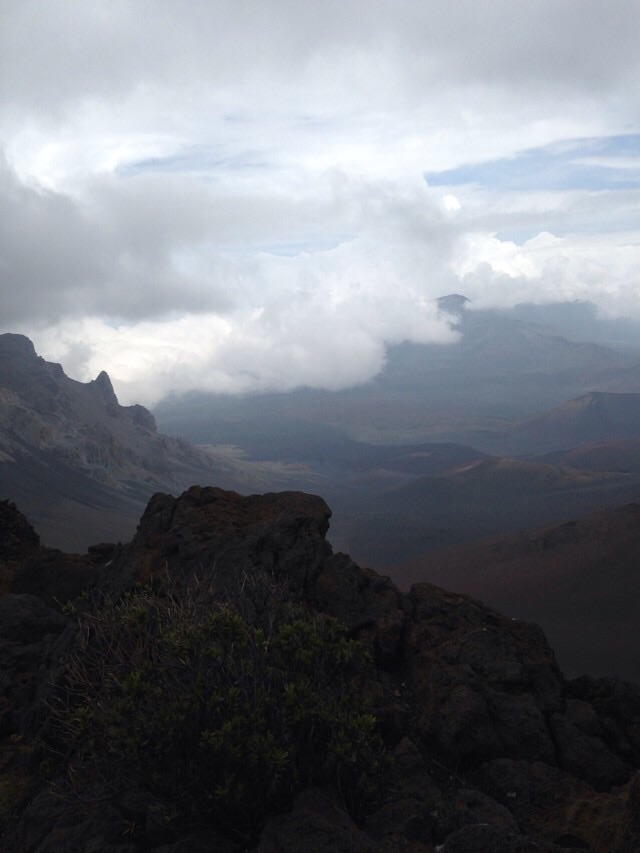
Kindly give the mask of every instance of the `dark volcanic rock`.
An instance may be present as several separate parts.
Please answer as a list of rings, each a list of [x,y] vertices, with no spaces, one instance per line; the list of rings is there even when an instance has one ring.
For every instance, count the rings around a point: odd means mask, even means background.
[[[138,584],[152,582],[160,591],[168,574],[180,588],[192,578],[206,578],[211,595],[222,596],[262,577],[277,587],[279,593],[316,612],[337,616],[371,650],[374,663],[367,683],[386,746],[394,752],[384,792],[358,825],[344,809],[338,790],[310,788],[298,796],[290,812],[269,819],[254,850],[269,853],[340,851],[368,853],[430,853],[439,848],[445,853],[588,849],[596,853],[630,853],[640,849],[639,778],[632,776],[640,761],[640,693],[637,686],[609,680],[564,680],[542,631],[537,626],[508,619],[472,599],[423,583],[402,594],[389,580],[332,551],[325,539],[331,510],[322,499],[301,492],[245,496],[215,488],[193,487],[178,498],[158,493],[150,502],[132,542],[121,548],[101,546],[85,558],[41,550],[25,526],[24,568],[15,574],[45,598],[53,594],[56,577],[63,589],[73,591],[99,571],[98,590],[117,597]],[[0,695],[4,703],[3,734],[24,733],[35,704],[75,636],[64,617],[33,595],[0,596]],[[233,850],[233,843],[218,839],[219,826],[189,828],[183,838],[161,838],[140,829],[123,839],[133,807],[120,800],[87,807],[82,815],[58,815],[43,786],[16,808],[22,834],[21,849],[11,835],[8,849],[41,850]],[[136,826],[150,825],[153,817],[140,808]],[[22,554],[18,535],[6,553]],[[17,516],[9,514],[9,529],[19,530]]]
[[[103,572],[103,587],[117,594],[133,584],[161,578],[167,573],[172,577],[186,580],[197,573],[214,579],[221,590],[241,579],[244,573],[267,572],[277,580],[285,581],[291,592],[302,597],[332,551],[325,539],[331,511],[321,498],[300,493],[275,493],[245,497],[218,488],[194,486],[177,499],[165,494],[156,494],[149,503],[133,540]]]
[[[50,791],[45,790],[31,801],[22,815],[19,830],[19,842],[24,850],[36,850],[40,853],[60,853],[60,851],[82,851],[86,853],[136,853],[140,850],[137,844],[125,842],[129,824],[122,814],[108,803],[103,803],[93,814],[83,817],[72,810],[61,808],[60,798]]]
[[[603,738],[603,732],[594,708],[585,702],[571,700],[567,702],[563,715],[556,714],[551,717],[550,724],[557,747],[559,764],[567,771],[590,782],[596,790],[609,790],[612,786],[627,781],[633,769],[609,750]]]
[[[0,595],[9,591],[16,571],[28,557],[37,552],[40,546],[40,540],[33,528],[22,513],[10,501],[0,501]]]
[[[542,842],[526,837],[504,828],[495,826],[488,823],[474,823],[466,826],[454,832],[447,837],[444,847],[444,853],[559,853],[563,849],[552,843]]]
[[[401,656],[406,616],[406,612],[410,610],[409,603],[390,580],[370,570],[360,568],[345,554],[336,554],[325,560],[321,571],[315,575],[309,590],[310,600],[315,609],[328,613],[344,622],[350,630],[357,633],[361,639],[369,638],[374,647],[376,660],[381,667],[387,669],[397,665]]]
[[[14,503],[4,500],[0,502],[0,560],[5,561],[22,560],[38,548],[40,544],[39,537],[25,517],[16,507]]]
[[[67,626],[67,620],[57,612],[48,607],[35,596],[8,594],[0,597],[0,736],[20,732],[24,716],[30,711],[40,689],[47,678],[51,664],[54,642]]]
[[[145,512],[133,541],[103,570],[102,586],[116,595],[133,584],[168,575],[186,580],[194,574],[210,578],[221,591],[237,585],[244,575],[265,572],[286,587],[291,595],[318,610],[339,618],[352,632],[373,645],[378,663],[388,667],[398,662],[408,601],[389,580],[358,566],[344,554],[333,555],[325,539],[331,511],[321,498],[300,493],[274,493],[244,497],[229,491],[194,486],[177,499],[160,494],[154,496]]]
[[[368,836],[359,830],[355,824],[342,809],[338,807],[333,796],[321,790],[309,790],[299,796],[290,814],[277,817],[270,821],[265,828],[256,853],[282,853],[288,851],[299,853],[382,853],[382,848]]]
[[[596,679],[585,676],[569,681],[569,690],[571,695],[586,702],[596,714],[602,737],[610,749],[630,764],[640,767],[640,685],[613,679]]]
[[[84,556],[67,554],[41,546],[38,536],[22,513],[9,501],[0,501],[0,594],[10,592],[17,594],[26,593],[37,596],[50,607],[59,608],[93,586],[97,578],[97,563],[101,560],[98,554]]]
[[[54,549],[42,549],[39,553],[30,558],[16,571],[11,587],[13,593],[27,593],[37,596],[49,606],[58,609],[92,588],[98,579],[99,569],[94,559],[88,555],[68,555]]]
[[[531,763],[500,759],[486,763],[477,771],[476,778],[479,785],[512,811],[523,831],[535,837],[544,837],[560,845],[562,839],[573,838],[572,847],[591,850],[595,853],[631,853],[636,847],[628,847],[626,838],[634,837],[636,846],[640,837],[633,823],[637,805],[634,800],[636,789],[635,780],[609,793],[597,793],[588,784],[561,770],[538,762]]]
[[[555,748],[547,723],[547,714],[561,711],[563,704],[563,682],[552,652],[538,627],[505,618],[467,597],[448,593],[429,584],[420,584],[413,587],[409,596],[415,608],[407,641],[406,664],[420,710],[419,727],[425,741],[455,761],[476,762],[493,755],[555,762]]]
[[[20,643],[26,645],[38,643],[49,635],[58,633],[64,628],[66,621],[61,615],[50,608],[33,595],[20,595],[11,594],[0,597],[0,637],[9,642]]]

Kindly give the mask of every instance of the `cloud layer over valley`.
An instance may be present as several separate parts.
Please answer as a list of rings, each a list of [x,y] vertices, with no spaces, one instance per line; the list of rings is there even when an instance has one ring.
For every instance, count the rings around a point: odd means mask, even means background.
[[[299,2],[119,0],[81,4],[67,0],[6,0],[0,37],[0,147],[0,331],[21,331],[32,337],[40,353],[83,381],[107,369],[123,402],[154,402],[173,389],[203,388],[230,392],[314,386],[335,389],[367,381],[382,368],[387,345],[405,340],[448,343],[457,335],[432,301],[447,292],[462,291],[480,307],[573,300],[592,301],[603,315],[640,318],[640,85],[640,6],[633,0],[551,2],[368,0],[308,4]]]

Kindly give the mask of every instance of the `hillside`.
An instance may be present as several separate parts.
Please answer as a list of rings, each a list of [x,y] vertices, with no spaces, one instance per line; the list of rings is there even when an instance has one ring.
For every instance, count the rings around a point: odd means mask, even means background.
[[[123,540],[132,535],[141,511],[154,491],[180,491],[195,482],[211,482],[243,490],[257,489],[266,483],[287,486],[292,474],[283,466],[262,466],[250,463],[231,448],[195,447],[184,440],[158,433],[153,415],[141,406],[120,406],[108,376],[104,371],[92,382],[81,383],[66,377],[60,365],[47,362],[36,354],[32,342],[20,335],[0,334],[0,496],[18,501],[47,543],[68,550],[82,550],[99,539]],[[297,483],[303,477],[299,471],[294,472]]]
[[[640,574],[637,569],[640,550],[640,504],[634,503],[612,509],[589,514],[562,524],[474,542],[423,555],[391,570],[400,587],[407,588],[417,581],[427,581],[478,597],[490,605],[515,618],[540,622],[549,637],[564,669],[570,673],[611,674],[640,681],[640,615],[637,604],[640,599]]]
[[[640,393],[607,393],[595,391],[568,401],[549,411],[523,421],[513,426],[508,432],[508,443],[515,453],[539,453],[566,450],[585,444],[615,440],[640,438]]]
[[[570,466],[587,470],[617,472],[640,473],[640,439],[618,439],[586,444],[569,450],[552,452],[539,457],[537,461]]]
[[[391,572],[400,563],[424,553],[479,538],[569,519],[579,514],[636,499],[640,492],[639,473],[584,470],[567,465],[511,458],[483,457],[430,476],[417,476],[406,483],[379,490],[365,498],[340,526],[341,544],[358,559],[380,570]]]

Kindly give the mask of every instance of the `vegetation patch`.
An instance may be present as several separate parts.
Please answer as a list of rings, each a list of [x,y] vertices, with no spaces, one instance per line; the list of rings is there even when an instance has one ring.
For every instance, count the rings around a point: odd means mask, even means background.
[[[128,791],[146,803],[145,822],[178,830],[187,825],[209,823],[239,841],[254,838],[268,816],[286,809],[298,791],[310,785],[333,783],[347,809],[358,818],[373,799],[386,760],[364,689],[371,665],[360,644],[348,637],[344,626],[335,619],[317,615],[281,601],[276,589],[255,585],[221,601],[206,584],[193,582],[185,592],[144,587],[116,602],[105,600],[96,611],[79,615],[80,646],[67,667],[52,723],[53,742],[70,756],[67,790],[82,797],[99,780],[102,795],[116,800]]]

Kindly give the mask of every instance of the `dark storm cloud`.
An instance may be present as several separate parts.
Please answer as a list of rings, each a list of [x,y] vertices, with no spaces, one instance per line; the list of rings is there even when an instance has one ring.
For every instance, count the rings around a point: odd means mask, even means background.
[[[301,3],[297,0],[243,0],[192,0],[186,4],[168,0],[115,0],[78,3],[71,0],[5,0],[3,7],[2,68],[0,92],[4,103],[45,112],[82,98],[119,97],[135,86],[192,84],[197,76],[223,88],[272,74],[276,77],[314,70],[315,64],[333,61],[339,71],[350,70],[350,83],[358,84],[360,61],[376,79],[375,59],[389,80],[402,80],[403,90],[414,93],[438,80],[443,88],[452,83],[520,88],[524,83],[550,85],[597,95],[622,80],[632,84],[638,65],[637,37],[640,9],[634,0],[574,0],[529,2],[458,0],[433,0],[429,4],[416,0],[326,0],[322,3]]]
[[[18,321],[48,319],[93,314],[129,320],[156,316],[175,311],[227,310],[230,303],[224,288],[181,272],[172,257],[183,245],[203,234],[202,216],[192,196],[184,188],[149,186],[152,181],[142,181],[143,186],[116,187],[108,180],[95,190],[89,202],[81,203],[60,193],[23,185],[6,162],[0,163],[0,251],[3,285],[0,291],[0,314],[5,325]]]

